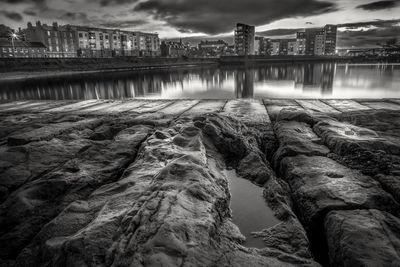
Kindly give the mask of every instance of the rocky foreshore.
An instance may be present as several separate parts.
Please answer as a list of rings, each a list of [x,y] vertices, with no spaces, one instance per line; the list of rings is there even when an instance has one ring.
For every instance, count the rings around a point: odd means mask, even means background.
[[[265,99],[261,100],[207,100],[153,101],[147,100],[27,101],[0,103],[0,266],[400,266],[400,100],[299,100]],[[255,231],[252,235],[263,240],[265,246],[258,248],[244,246],[246,238],[236,224],[230,206],[231,193],[226,169],[235,170],[239,177],[249,180],[263,189],[263,196],[278,221],[276,225]]]

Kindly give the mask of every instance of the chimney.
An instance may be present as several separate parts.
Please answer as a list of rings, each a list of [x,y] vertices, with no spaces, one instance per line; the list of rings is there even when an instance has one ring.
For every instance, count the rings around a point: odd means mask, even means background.
[[[58,28],[58,23],[57,22],[53,22],[53,26],[54,28]]]
[[[32,28],[32,23],[30,22],[28,22],[27,26],[28,28]]]
[[[41,22],[39,21],[37,21],[36,24],[37,27],[40,27],[41,26]]]

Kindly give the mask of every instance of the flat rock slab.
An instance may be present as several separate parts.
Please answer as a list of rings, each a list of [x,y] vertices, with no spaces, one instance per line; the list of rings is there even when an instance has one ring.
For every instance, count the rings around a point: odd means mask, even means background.
[[[96,114],[106,114],[108,109],[112,107],[114,107],[120,104],[120,102],[118,101],[105,101],[105,102],[100,104],[87,107],[81,109],[76,112],[78,113],[85,114],[89,113]]]
[[[66,105],[71,103],[71,101],[37,101],[39,102],[35,102],[34,105],[31,105],[23,108],[22,110],[29,112],[40,112],[45,111],[49,109],[57,107]]]
[[[94,105],[102,103],[102,101],[98,100],[84,100],[86,101],[81,101],[67,105],[62,106],[54,108],[52,108],[48,110],[45,111],[47,112],[53,113],[58,112],[68,112],[75,111]]]
[[[222,114],[230,116],[235,118],[245,123],[256,123],[260,124],[265,123],[271,123],[270,119],[265,107],[260,100],[247,99],[243,100],[229,100],[226,104],[222,113]]]
[[[202,114],[211,113],[217,113],[221,111],[225,105],[226,101],[224,100],[204,100],[199,103],[188,110],[182,115],[187,116],[194,116]]]
[[[400,154],[400,144],[391,141],[381,137],[378,133],[370,129],[353,125],[349,123],[336,121],[337,120],[326,120],[318,123],[314,126],[314,130],[324,141],[324,142],[331,150],[340,155],[345,155],[353,153],[355,149],[360,147],[371,151],[382,150],[395,154]]]
[[[278,121],[274,127],[274,131],[279,142],[279,147],[275,154],[274,153],[273,161],[275,169],[279,169],[279,163],[284,157],[301,155],[314,156],[325,156],[329,153],[329,149],[322,144],[321,138],[316,135],[308,124],[302,122],[292,121]]]
[[[275,121],[281,110],[285,109],[300,110],[304,110],[304,108],[299,105],[295,100],[272,99],[271,99],[263,99],[263,102],[266,108],[271,119]]]
[[[361,104],[368,106],[374,109],[381,109],[396,110],[400,110],[400,105],[398,104],[392,103],[388,101],[387,102],[381,101],[371,101],[367,102],[363,101],[365,102],[361,102]]]
[[[148,103],[148,101],[134,100],[136,101],[123,101],[119,102],[119,104],[108,107],[101,110],[102,113],[107,114],[116,114],[126,112],[132,112],[134,113],[136,109]]]
[[[341,112],[336,109],[330,106],[319,100],[296,100],[299,104],[300,105],[308,111],[313,113],[315,112],[319,113],[334,114],[338,114]]]
[[[388,213],[377,210],[352,210],[344,211],[332,211],[326,216],[325,223],[325,232],[327,239],[329,250],[330,266],[400,266],[400,219]]]
[[[17,111],[31,111],[31,109],[45,106],[45,103],[41,101],[27,101],[27,102],[19,104],[13,105],[6,107],[3,108],[2,111],[8,111],[6,112]]]
[[[293,99],[263,99],[264,104],[267,105],[287,106],[298,106],[298,103]]]
[[[13,102],[8,102],[0,104],[0,111],[4,111],[7,110],[7,109],[12,107],[24,105],[30,103],[30,101],[11,101]]]
[[[283,176],[289,184],[293,192],[292,196],[299,211],[301,220],[309,230],[314,229],[322,224],[322,221],[327,212],[332,210],[351,209],[366,209],[370,208],[391,211],[398,209],[398,204],[391,196],[383,190],[378,182],[367,176],[365,176],[336,162],[329,158],[317,156],[313,157],[301,156],[283,158],[281,162],[281,170],[283,170]]]
[[[142,105],[138,107],[131,111],[133,111],[139,113],[151,113],[156,112],[168,106],[173,104],[176,101],[160,101],[156,100],[158,101],[149,101],[143,105]]]
[[[347,112],[363,110],[370,110],[371,108],[367,106],[361,104],[353,100],[323,100],[323,102],[324,102],[338,110],[343,112]]]
[[[170,105],[166,106],[166,107],[159,110],[159,112],[165,115],[179,115],[188,110],[192,108],[200,102],[201,101],[195,100],[184,100],[180,101],[177,101]]]

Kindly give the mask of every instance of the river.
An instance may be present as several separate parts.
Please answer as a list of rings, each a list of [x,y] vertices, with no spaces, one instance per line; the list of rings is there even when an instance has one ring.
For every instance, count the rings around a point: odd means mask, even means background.
[[[51,99],[58,100],[77,99],[81,100],[94,99],[118,99],[139,98],[162,99],[223,99],[246,98],[319,98],[337,99],[344,98],[400,98],[400,64],[348,64],[326,63],[305,63],[301,64],[271,64],[247,68],[238,66],[178,69],[170,70],[139,72],[117,72],[32,80],[19,82],[0,82],[0,100],[20,100],[24,99],[47,100]]]

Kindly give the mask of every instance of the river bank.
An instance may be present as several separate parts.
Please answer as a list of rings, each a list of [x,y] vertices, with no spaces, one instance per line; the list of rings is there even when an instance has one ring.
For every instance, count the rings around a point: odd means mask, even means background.
[[[18,81],[30,79],[51,78],[56,78],[72,76],[81,76],[99,73],[107,73],[129,71],[142,71],[157,70],[179,68],[184,68],[199,67],[217,65],[216,60],[210,59],[158,58],[147,58],[126,57],[122,58],[68,58],[64,59],[48,58],[39,58],[35,59],[31,58],[21,59],[3,59],[0,63],[0,81]]]
[[[5,266],[57,266],[61,265],[150,266],[163,264],[167,266],[325,266],[385,266],[399,264],[400,224],[399,214],[400,187],[400,100],[304,100],[264,99],[260,100],[141,100],[33,101],[4,102],[0,104],[0,230],[1,264]],[[266,202],[275,216],[276,224],[263,227],[251,233],[265,245],[261,249],[245,245],[246,238],[236,224],[230,208],[231,194],[237,194],[228,186],[232,169],[238,178],[250,180],[261,188]]]

